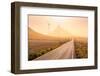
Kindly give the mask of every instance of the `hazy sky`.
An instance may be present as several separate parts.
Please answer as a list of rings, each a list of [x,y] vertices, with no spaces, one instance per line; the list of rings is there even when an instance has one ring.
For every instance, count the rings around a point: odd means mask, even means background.
[[[35,31],[43,34],[47,34],[51,32],[57,28],[57,26],[59,26],[67,32],[68,32],[73,35],[83,37],[87,37],[88,33],[88,18],[86,17],[65,17],[51,16],[38,16],[30,15],[28,16],[29,20],[29,24],[28,22],[29,27]]]

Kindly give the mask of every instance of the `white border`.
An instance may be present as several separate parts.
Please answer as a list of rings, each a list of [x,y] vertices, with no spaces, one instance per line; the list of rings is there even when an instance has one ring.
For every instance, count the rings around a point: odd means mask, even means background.
[[[21,63],[20,68],[21,70],[30,69],[36,69],[51,68],[69,67],[82,66],[94,65],[94,11],[78,10],[63,9],[47,8],[31,7],[21,7],[20,10],[20,32],[21,30],[20,39],[21,44],[20,47],[20,65]],[[44,60],[40,61],[42,60],[38,61],[28,61],[28,54],[27,56],[28,50],[28,28],[27,30],[28,24],[27,26],[28,22],[27,17],[28,14],[33,14],[48,15],[53,15],[68,16],[77,16],[88,17],[88,59],[73,59],[57,60],[46,60],[42,61]]]

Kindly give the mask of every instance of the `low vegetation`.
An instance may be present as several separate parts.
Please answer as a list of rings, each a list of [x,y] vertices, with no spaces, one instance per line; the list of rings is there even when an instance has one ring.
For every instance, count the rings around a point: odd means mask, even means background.
[[[61,41],[55,42],[57,43],[53,42],[52,46],[50,45],[51,43],[44,44],[44,43],[39,46],[44,45],[43,48],[41,48],[38,46],[35,47],[29,46],[29,53],[30,51],[32,52],[28,54],[28,60],[33,60],[38,57],[47,53],[53,50],[54,49],[55,49],[60,46],[66,42],[70,41],[72,39],[66,39],[68,40]],[[78,59],[83,58],[87,58],[88,56],[88,46],[87,39],[83,39],[77,38],[75,39],[74,40],[75,54],[75,58]],[[44,47],[44,46],[48,46],[49,47]],[[35,51],[34,48],[37,48]],[[29,44],[32,45],[32,43]]]
[[[45,48],[45,49],[41,49],[36,52],[29,54],[29,60],[32,60],[54,49],[54,48]],[[55,47],[56,48],[56,47]]]
[[[88,56],[88,47],[87,49],[88,46],[87,41],[83,40],[85,41],[76,40],[74,41],[75,47],[75,54],[76,58],[87,58]]]
[[[29,46],[30,48],[29,48],[29,51],[31,51],[31,53],[28,54],[28,60],[32,60],[42,55],[45,54],[56,48],[55,49],[66,42],[71,40],[68,39],[63,41],[59,41],[57,43],[53,43],[53,45],[52,46],[49,46],[49,48],[48,47],[47,48],[44,48],[44,45],[43,48],[41,48],[39,49],[39,46],[37,46],[37,50],[34,50],[34,47],[32,48],[32,46],[31,47]],[[45,46],[48,46],[48,45],[45,45]],[[50,45],[50,43],[49,44]],[[35,47],[36,48],[36,47]],[[31,48],[31,49],[30,49]],[[33,52],[32,52],[33,51]]]

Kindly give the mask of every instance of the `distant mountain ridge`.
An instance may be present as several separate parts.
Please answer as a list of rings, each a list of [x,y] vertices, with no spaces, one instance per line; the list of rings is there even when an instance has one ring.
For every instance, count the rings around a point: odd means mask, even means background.
[[[59,38],[50,36],[42,34],[39,33],[33,30],[29,27],[28,28],[28,39],[31,40],[35,39],[39,39],[42,40],[40,39],[44,40],[42,39],[47,40],[56,40],[61,38]]]
[[[69,37],[71,37],[70,33],[69,33],[65,31],[60,27],[58,27],[53,31],[49,33],[48,34],[48,35],[41,34],[33,30],[29,27],[28,28],[28,39],[31,40],[35,39],[39,39],[42,40],[40,39],[44,40],[42,39],[47,40],[60,40],[58,39],[62,40],[60,39],[65,39]]]
[[[57,26],[57,28],[48,34],[51,36],[63,38],[67,38],[72,36],[67,30],[65,31],[64,29],[59,26]]]

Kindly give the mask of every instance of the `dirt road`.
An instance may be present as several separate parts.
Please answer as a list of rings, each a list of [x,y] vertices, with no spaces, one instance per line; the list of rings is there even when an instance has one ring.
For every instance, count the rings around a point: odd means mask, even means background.
[[[62,59],[71,59],[75,58],[75,54],[74,45],[74,41],[72,40],[68,42],[67,42],[55,49],[39,57],[33,60],[49,60]]]

